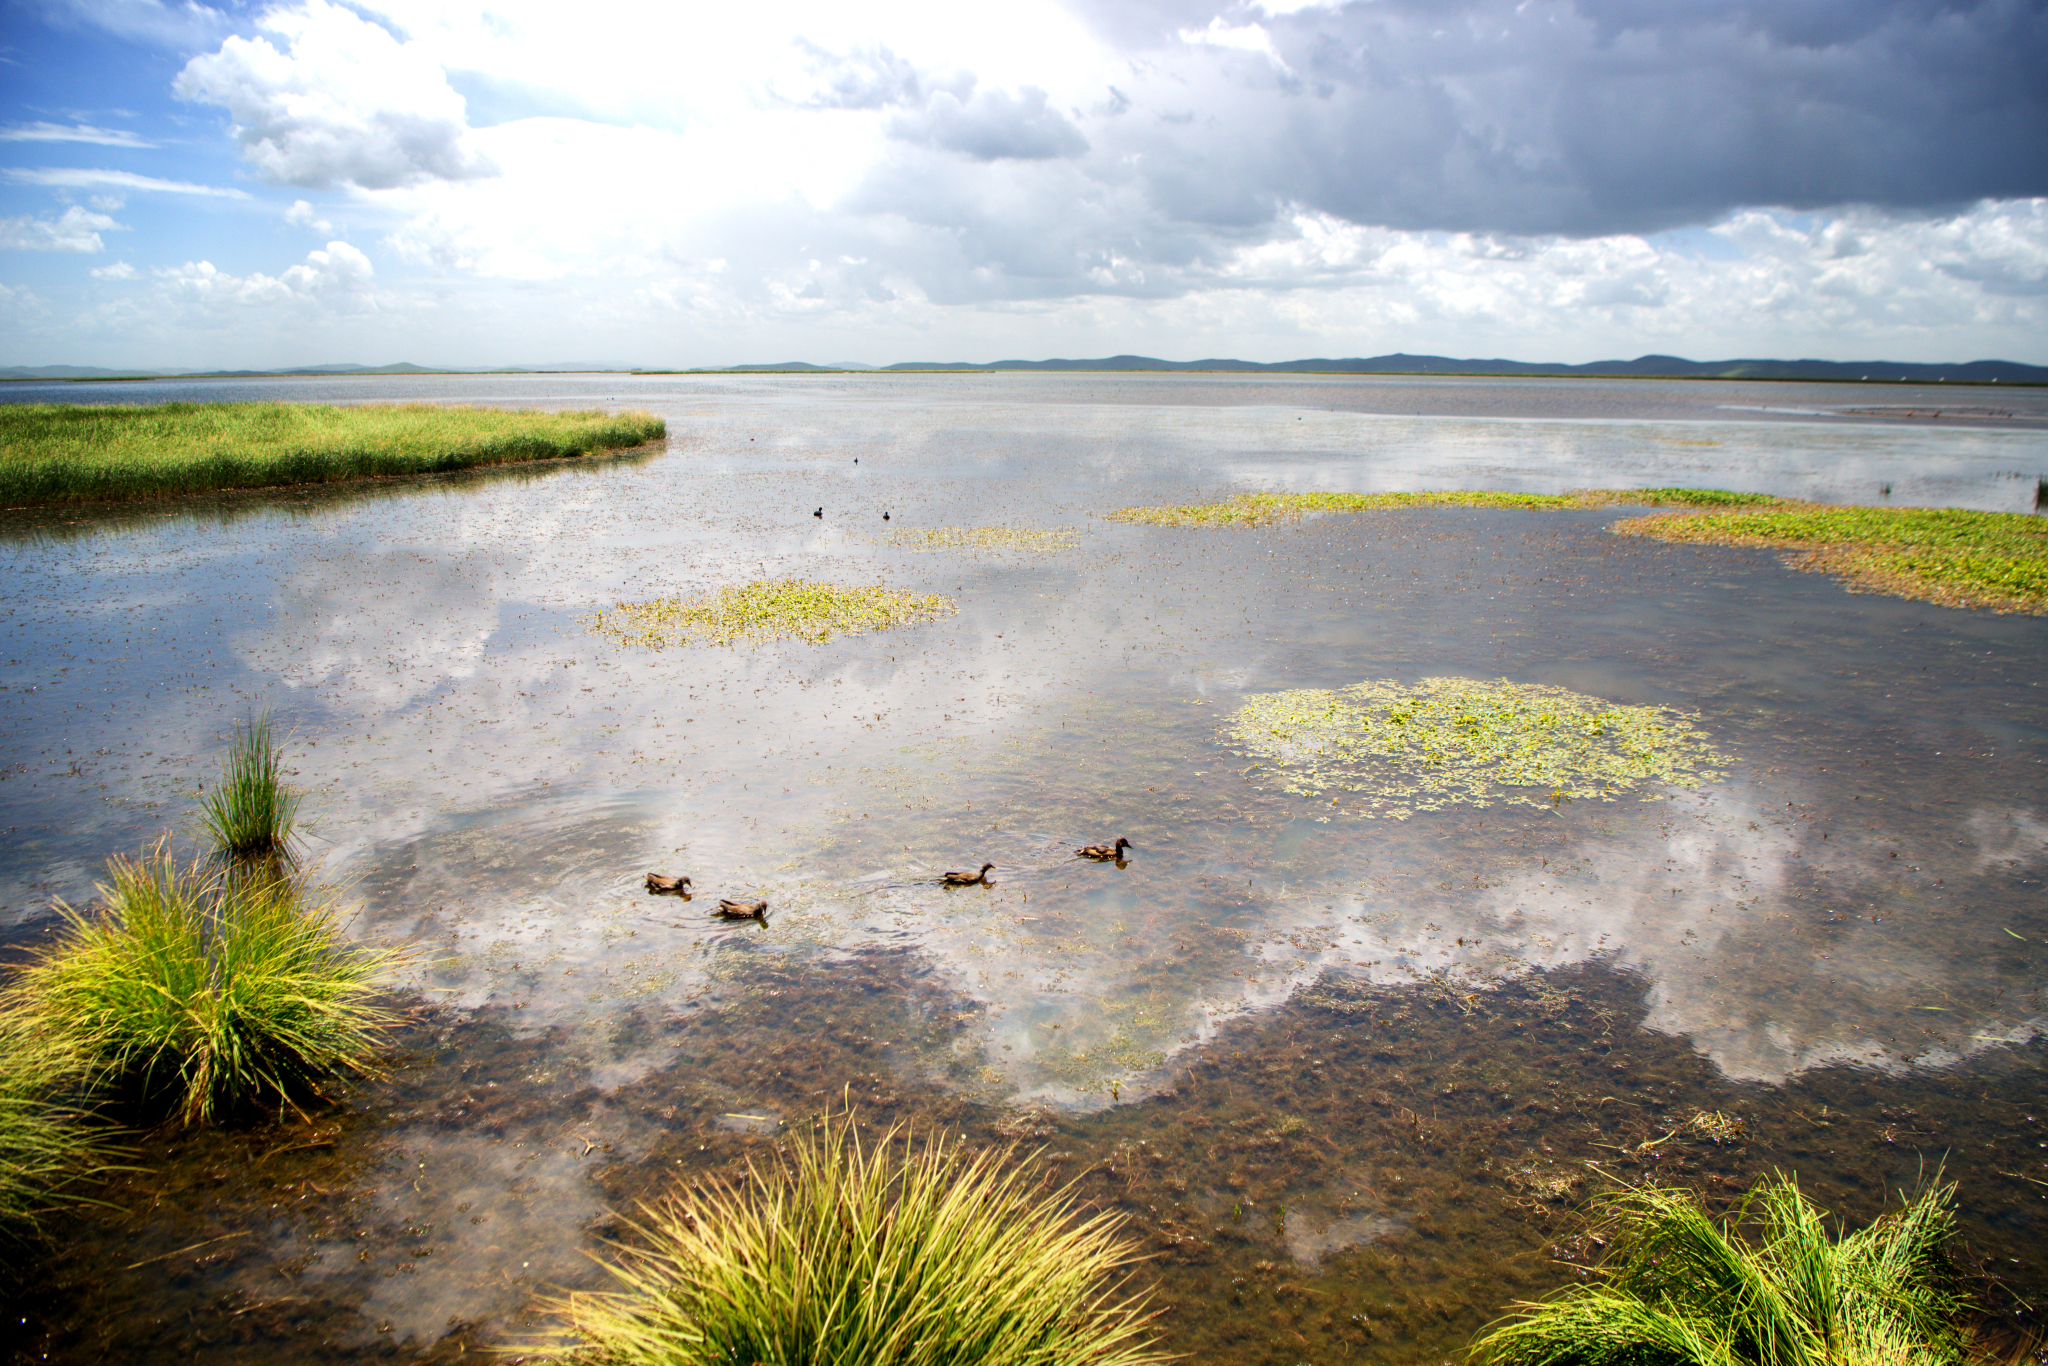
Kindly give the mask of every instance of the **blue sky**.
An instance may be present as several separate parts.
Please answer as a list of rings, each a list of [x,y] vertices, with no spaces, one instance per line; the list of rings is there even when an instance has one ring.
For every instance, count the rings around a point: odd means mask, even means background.
[[[1645,354],[2048,360],[2048,8],[2042,0],[1228,0],[1018,0],[998,8],[909,0],[748,6],[528,0],[394,0],[209,6],[196,0],[0,0],[0,364],[199,368],[355,362],[475,365],[586,361],[666,367],[787,359],[876,362],[1141,353],[1271,360],[1405,351],[1574,361]]]

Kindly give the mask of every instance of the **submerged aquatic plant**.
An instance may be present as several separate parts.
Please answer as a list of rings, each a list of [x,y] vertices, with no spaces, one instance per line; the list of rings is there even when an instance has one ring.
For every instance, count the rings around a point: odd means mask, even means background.
[[[1372,680],[1339,690],[1307,689],[1252,695],[1223,723],[1223,737],[1284,791],[1330,801],[1349,814],[1400,819],[1453,805],[1541,805],[1571,799],[1611,800],[1646,783],[1691,787],[1718,776],[1713,766],[1725,762],[1686,714],[1660,707],[1618,705],[1556,687],[1438,676],[1412,685]]]
[[[1150,525],[1185,527],[1256,527],[1315,513],[1354,513],[1424,507],[1439,507],[1544,510],[1602,507],[1620,504],[1726,507],[1778,503],[1771,495],[1715,490],[1656,488],[1628,490],[1582,490],[1556,495],[1500,491],[1440,491],[1368,493],[1321,492],[1295,493],[1245,492],[1211,503],[1155,507],[1127,507],[1108,514],[1109,520]]]
[[[605,1366],[707,1366],[758,1362],[898,1366],[971,1362],[984,1366],[1144,1366],[1169,1360],[1153,1348],[1146,1294],[1128,1287],[1136,1246],[1120,1236],[1121,1215],[1081,1216],[1069,1186],[1044,1194],[1033,1166],[991,1149],[967,1157],[957,1143],[894,1129],[863,1146],[850,1116],[826,1120],[794,1143],[787,1163],[766,1171],[749,1168],[748,1191],[715,1180],[644,1207],[634,1243],[608,1264],[624,1291],[570,1295],[556,1304],[584,1345],[570,1359]]]
[[[1761,1180],[1723,1223],[1713,1220],[1690,1191],[1634,1187],[1610,1198],[1614,1246],[1592,1282],[1570,1286],[1548,1301],[1518,1303],[1512,1316],[1489,1328],[1473,1346],[1473,1356],[1493,1366],[1920,1366],[1958,1366],[1973,1359],[1968,1336],[1957,1322],[1968,1306],[1954,1288],[1943,1250],[1953,1228],[1954,1185],[1937,1184],[1864,1228],[1830,1239],[1823,1214],[1805,1198],[1790,1175]],[[1736,1232],[1745,1223],[1756,1226],[1754,1243]]]
[[[915,552],[968,551],[994,552],[1053,553],[1074,549],[1079,543],[1080,533],[1072,528],[1032,529],[997,526],[978,527],[904,528],[892,532],[886,539],[891,546]]]
[[[233,863],[268,866],[274,873],[295,862],[291,841],[301,797],[284,782],[281,750],[273,743],[271,717],[266,713],[236,725],[220,777],[201,800],[202,817],[216,854]]]
[[[728,646],[791,637],[818,643],[840,635],[919,624],[953,614],[958,604],[944,595],[911,593],[879,586],[845,586],[806,580],[767,580],[724,588],[704,598],[665,597],[639,603],[620,603],[595,615],[591,627],[623,644],[660,648],[669,644],[711,644]]]
[[[336,905],[293,880],[273,875],[235,875],[198,861],[181,867],[165,844],[137,859],[112,858],[101,909],[89,915],[58,903],[63,929],[16,974],[6,1004],[76,1057],[78,1070],[95,1086],[134,1084],[149,1098],[166,1101],[185,1123],[204,1123],[242,1104],[268,1098],[289,1102],[340,1070],[372,1075],[384,1032],[397,1018],[376,1003],[380,981],[399,960],[398,953],[352,946],[343,941]]]
[[[1674,541],[1771,547],[1791,551],[1790,563],[1798,569],[1835,574],[1847,580],[1851,591],[1878,592],[1951,606],[2048,615],[2048,521],[2037,515],[1934,508],[1851,507],[1789,502],[1765,509],[1711,514],[1670,514],[1624,519],[1609,528],[1617,533]]]

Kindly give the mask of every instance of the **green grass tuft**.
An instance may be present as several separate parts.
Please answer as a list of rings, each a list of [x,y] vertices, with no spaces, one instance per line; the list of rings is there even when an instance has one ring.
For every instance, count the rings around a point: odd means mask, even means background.
[[[958,606],[944,595],[911,593],[878,586],[845,586],[805,580],[768,580],[724,588],[703,599],[665,597],[642,603],[619,603],[596,614],[590,626],[621,644],[661,648],[670,644],[748,645],[791,636],[818,644],[838,635],[913,625],[951,615]]]
[[[863,1147],[850,1117],[829,1119],[795,1142],[788,1163],[765,1172],[751,1168],[747,1192],[716,1180],[644,1207],[635,1242],[609,1264],[624,1291],[570,1296],[556,1303],[583,1345],[568,1359],[597,1366],[690,1366],[819,1363],[871,1366],[1025,1366],[1148,1366],[1169,1360],[1153,1348],[1146,1294],[1128,1287],[1136,1246],[1120,1236],[1120,1215],[1082,1217],[1069,1186],[1044,1194],[1034,1165],[990,1149],[968,1157],[958,1145],[893,1130]]]
[[[284,783],[281,752],[272,741],[271,716],[267,712],[235,727],[222,773],[211,790],[202,795],[201,814],[216,855],[235,864],[264,866],[275,876],[297,861],[291,840],[301,797]]]
[[[1560,495],[1491,491],[1392,492],[1371,494],[1324,492],[1289,494],[1250,492],[1212,503],[1175,506],[1123,508],[1108,514],[1108,520],[1140,524],[1183,527],[1257,527],[1316,513],[1355,513],[1412,508],[1478,508],[1526,510],[1587,508],[1626,504],[1725,507],[1778,502],[1769,495],[1712,490],[1660,488],[1636,490],[1580,490]]]
[[[59,903],[63,930],[21,969],[8,993],[11,1006],[48,1038],[64,1042],[92,1086],[137,1086],[146,1098],[168,1104],[185,1123],[204,1123],[245,1104],[273,1098],[286,1102],[315,1091],[320,1079],[345,1070],[372,1075],[383,1033],[396,1019],[375,1003],[379,983],[399,955],[349,946],[341,937],[336,906],[277,876],[235,876],[198,862],[182,868],[161,844],[139,859],[114,858],[98,912],[85,914]]]
[[[512,411],[418,403],[348,406],[281,403],[160,404],[156,405],[0,404],[0,507],[106,501],[440,472],[491,464],[564,458],[641,444],[666,435],[665,422],[649,413]]]
[[[1613,1247],[1593,1282],[1568,1287],[1547,1301],[1517,1304],[1513,1315],[1489,1328],[1474,1345],[1473,1356],[1493,1366],[1955,1366],[1972,1360],[1971,1341],[1958,1322],[1969,1307],[1955,1288],[1943,1249],[1952,1232],[1954,1186],[1939,1184],[1860,1230],[1829,1238],[1824,1215],[1800,1193],[1793,1178],[1780,1175],[1758,1183],[1726,1222],[1716,1223],[1691,1191],[1635,1188],[1611,1198]],[[1748,1242],[1735,1230],[1752,1223],[1757,1237]]]
[[[42,1217],[58,1207],[84,1199],[78,1188],[109,1168],[122,1151],[108,1131],[94,1124],[65,1098],[79,1072],[79,1060],[66,1052],[63,1040],[53,1037],[18,1009],[0,1009],[0,1269],[19,1272],[32,1263],[30,1255],[40,1240]]]

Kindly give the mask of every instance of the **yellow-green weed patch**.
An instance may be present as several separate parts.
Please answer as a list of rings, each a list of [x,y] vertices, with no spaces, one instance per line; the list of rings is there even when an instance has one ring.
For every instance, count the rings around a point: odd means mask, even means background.
[[[1035,529],[988,526],[957,528],[904,528],[893,531],[885,540],[895,548],[922,553],[949,551],[988,552],[1054,553],[1072,549],[1079,545],[1080,533],[1071,528]]]
[[[846,586],[808,580],[765,580],[724,588],[698,599],[669,596],[638,603],[621,602],[596,614],[591,627],[624,645],[658,648],[684,644],[740,645],[793,637],[817,643],[841,635],[913,625],[953,615],[958,603],[944,595],[911,593],[879,586]]]
[[[1107,514],[1109,520],[1137,524],[1180,527],[1257,527],[1316,513],[1350,513],[1413,508],[1480,508],[1534,510],[1600,507],[1622,504],[1728,507],[1779,502],[1769,495],[1713,490],[1661,488],[1633,490],[1579,490],[1559,495],[1493,491],[1394,492],[1369,494],[1329,492],[1291,493],[1249,492],[1211,503],[1153,507],[1128,507]]]
[[[1719,777],[1716,766],[1727,763],[1686,713],[1652,706],[1622,706],[1552,686],[1438,677],[1412,685],[1372,680],[1338,690],[1306,689],[1250,695],[1221,728],[1225,741],[1256,764],[1246,772],[1297,795],[1324,800],[1342,814],[1399,819],[1451,806],[1540,805],[1572,799],[1614,800],[1647,784],[1688,787]]]
[[[1766,509],[1704,514],[1663,514],[1624,519],[1609,528],[1619,534],[1645,536],[1667,541],[1771,547],[1795,552],[1787,560],[1797,569],[1832,573],[1846,580],[1851,591],[1879,592],[1948,606],[2048,615],[2048,520],[2037,516],[1956,509],[1847,507],[1782,501]]]

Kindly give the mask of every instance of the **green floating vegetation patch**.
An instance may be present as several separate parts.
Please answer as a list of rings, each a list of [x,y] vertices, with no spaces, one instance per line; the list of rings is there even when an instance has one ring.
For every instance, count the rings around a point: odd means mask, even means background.
[[[1793,567],[1842,576],[1852,591],[1878,592],[1951,606],[2048,615],[2048,518],[2024,514],[1929,508],[1884,508],[1781,502],[1767,509],[1708,514],[1664,514],[1625,519],[1609,528],[1615,532],[1677,542],[1764,546],[1793,551]]]
[[[1656,488],[1631,490],[1579,490],[1560,495],[1491,491],[1395,492],[1370,494],[1327,492],[1295,493],[1247,492],[1216,502],[1177,506],[1127,507],[1108,514],[1108,520],[1138,524],[1181,527],[1257,527],[1316,513],[1351,513],[1410,508],[1479,508],[1533,510],[1601,507],[1621,504],[1732,507],[1780,502],[1770,495],[1714,490]]]
[[[491,464],[566,458],[643,444],[667,434],[663,420],[647,412],[541,412],[413,403],[346,406],[288,403],[172,403],[157,405],[0,404],[0,506],[9,507],[161,497],[221,490],[335,482],[373,477],[443,472]]]
[[[1452,806],[1539,805],[1573,799],[1613,800],[1646,784],[1689,787],[1718,778],[1725,760],[1685,713],[1652,706],[1622,706],[1552,686],[1438,677],[1412,685],[1372,680],[1339,690],[1306,689],[1251,695],[1222,725],[1223,738],[1284,792],[1328,801],[1342,814],[1399,819]]]
[[[958,609],[955,600],[939,594],[918,594],[877,586],[845,586],[809,580],[765,580],[721,589],[705,598],[663,597],[640,603],[621,602],[593,617],[591,628],[623,645],[653,648],[687,644],[740,645],[791,637],[818,643],[836,636],[919,624],[952,615]]]
[[[969,551],[992,552],[1055,553],[1075,548],[1080,542],[1079,532],[1072,529],[1033,529],[987,526],[987,527],[898,529],[885,538],[890,546],[914,552]]]

